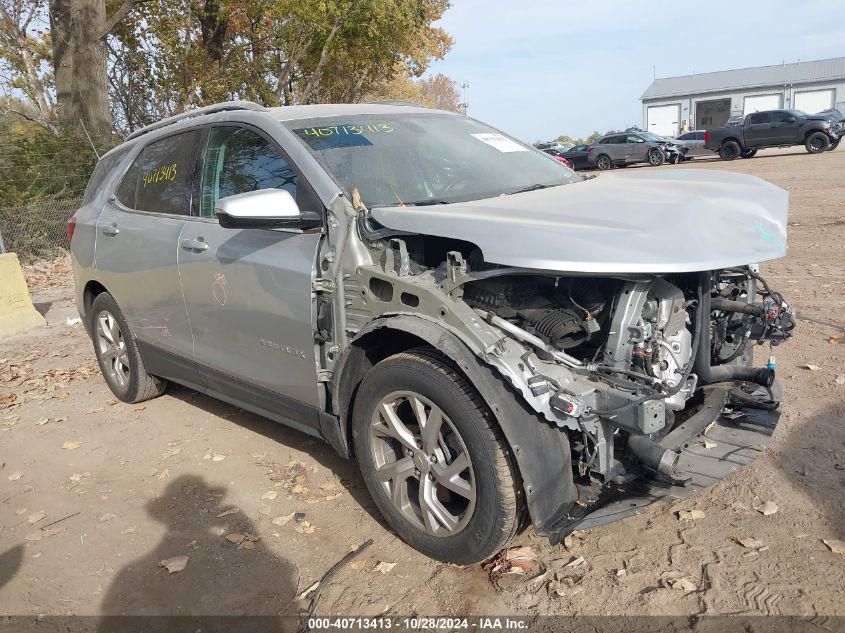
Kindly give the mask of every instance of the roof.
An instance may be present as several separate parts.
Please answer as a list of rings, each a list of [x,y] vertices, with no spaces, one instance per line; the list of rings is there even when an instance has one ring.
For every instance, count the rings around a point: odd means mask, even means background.
[[[655,79],[643,94],[640,100],[695,94],[789,84],[799,84],[830,80],[845,80],[845,57],[830,59],[765,66]]]
[[[456,113],[430,109],[420,106],[390,104],[386,103],[362,103],[360,104],[321,104],[284,106],[269,108],[269,114],[278,120],[285,121],[304,119],[373,114],[391,114],[402,113],[425,114],[435,113],[456,115]]]

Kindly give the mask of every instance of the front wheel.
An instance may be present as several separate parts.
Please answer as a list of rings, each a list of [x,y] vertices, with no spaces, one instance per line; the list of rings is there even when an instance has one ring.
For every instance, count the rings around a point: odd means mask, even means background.
[[[832,151],[836,149],[837,148],[839,144],[841,139],[837,138],[837,139],[831,142],[828,148],[828,151]]]
[[[746,159],[751,158],[756,155],[756,154],[758,150],[756,149],[746,149],[741,151],[741,158]]]
[[[96,355],[102,374],[108,386],[114,395],[123,402],[138,403],[161,395],[166,390],[167,382],[147,374],[134,337],[118,305],[110,294],[103,292],[94,299],[90,312],[90,327]]]
[[[659,166],[663,164],[666,160],[666,156],[665,152],[661,149],[657,147],[652,147],[649,151],[647,156],[649,165],[654,166]]]
[[[459,564],[473,564],[490,558],[511,540],[519,528],[523,503],[521,486],[509,448],[491,413],[476,391],[446,358],[431,350],[422,348],[393,356],[377,364],[362,381],[354,406],[353,437],[356,456],[367,488],[386,521],[411,546],[432,558]]]
[[[830,147],[830,140],[828,136],[822,132],[814,132],[808,136],[805,142],[805,147],[808,153],[817,154],[824,152]]]
[[[719,154],[722,159],[728,161],[734,160],[740,156],[742,151],[739,144],[735,141],[728,141],[720,145]]]

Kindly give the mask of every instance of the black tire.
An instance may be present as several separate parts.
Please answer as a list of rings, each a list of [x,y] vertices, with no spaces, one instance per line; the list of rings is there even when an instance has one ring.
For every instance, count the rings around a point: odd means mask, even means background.
[[[653,147],[648,150],[647,157],[648,164],[652,166],[659,166],[663,164],[666,160],[666,154],[661,148],[657,147]]]
[[[138,403],[160,396],[167,389],[167,382],[148,374],[144,366],[134,337],[118,305],[110,294],[103,292],[94,299],[89,316],[89,327],[98,363],[106,383],[114,395],[123,402]],[[108,351],[109,341],[104,332],[108,330],[117,344],[114,349],[120,349],[122,361]],[[109,319],[113,319],[113,327],[108,327]]]
[[[840,142],[841,138],[837,138],[837,139],[831,142],[829,146],[827,151],[831,151],[835,150],[838,146]]]
[[[722,160],[731,161],[741,156],[741,146],[735,141],[726,141],[719,147],[719,155]]]
[[[827,151],[830,145],[830,139],[824,132],[814,132],[809,134],[805,141],[805,147],[808,153],[813,154],[818,154]]]
[[[596,168],[601,171],[609,170],[612,165],[610,158],[606,155],[602,154],[597,157],[595,163]]]
[[[746,150],[742,150],[740,155],[742,159],[747,159],[751,158],[755,156],[758,150],[756,149],[744,149]]]
[[[524,504],[521,483],[509,447],[492,414],[478,393],[445,357],[426,347],[388,357],[371,369],[362,382],[355,400],[353,418],[353,439],[357,460],[369,492],[387,522],[408,544],[431,558],[458,564],[472,564],[489,559],[504,547],[517,533],[524,515]],[[423,473],[430,465],[420,466],[418,460],[424,449],[415,453],[394,437],[385,437],[382,422],[387,419],[377,414],[384,402],[391,402],[396,395],[411,394],[440,408],[444,418],[437,446],[457,442],[472,466],[464,483],[474,488],[474,506],[464,514],[462,525],[452,533],[447,529],[439,535],[428,530],[421,507],[421,488],[424,478],[434,482],[434,473]],[[413,475],[407,474],[405,465],[400,479],[379,478],[376,473],[380,460],[383,473],[389,467],[411,459]],[[404,410],[405,420],[411,420],[405,430],[414,429],[410,405]],[[451,493],[438,487],[435,497],[440,502],[441,491],[449,495],[443,503],[450,502]],[[386,460],[378,451],[391,446],[390,441],[395,444]],[[401,483],[399,501],[395,505],[397,481]],[[391,409],[397,416],[401,410],[399,404]],[[444,458],[441,469],[450,465],[448,458]]]

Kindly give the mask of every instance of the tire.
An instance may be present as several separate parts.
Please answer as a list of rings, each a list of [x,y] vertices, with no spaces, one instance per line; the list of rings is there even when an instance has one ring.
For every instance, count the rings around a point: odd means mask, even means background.
[[[648,150],[647,158],[649,165],[654,166],[659,166],[663,164],[666,160],[666,156],[664,151],[658,147],[653,147]]]
[[[805,147],[808,153],[813,154],[817,154],[822,153],[828,149],[830,145],[830,140],[828,136],[822,132],[812,132],[807,138],[805,142]]]
[[[741,155],[740,153],[741,158],[746,159],[751,158],[755,156],[758,150],[756,149],[746,149],[741,151]]]
[[[114,395],[123,402],[138,403],[160,396],[166,390],[167,382],[148,374],[144,366],[134,337],[118,305],[110,294],[103,292],[94,299],[89,316],[89,326],[97,360],[106,383]],[[119,353],[113,353],[116,345]]]
[[[408,544],[431,558],[458,564],[472,564],[489,559],[504,547],[518,531],[524,511],[521,483],[509,447],[488,408],[476,391],[443,355],[425,347],[390,357],[373,367],[362,382],[355,400],[353,416],[353,439],[356,456],[367,488],[386,521]],[[435,408],[442,412],[438,435],[424,439],[425,422]],[[379,476],[378,470],[392,472],[392,477]],[[461,468],[449,474],[449,468]]]
[[[739,144],[735,141],[727,141],[720,146],[719,151],[719,155],[722,160],[730,161],[740,157],[742,151]]]
[[[837,138],[836,140],[831,142],[829,146],[827,151],[831,151],[835,150],[838,146],[840,142],[841,138]]]
[[[612,165],[610,160],[607,155],[602,154],[597,157],[595,163],[597,169],[601,171],[609,170]]]

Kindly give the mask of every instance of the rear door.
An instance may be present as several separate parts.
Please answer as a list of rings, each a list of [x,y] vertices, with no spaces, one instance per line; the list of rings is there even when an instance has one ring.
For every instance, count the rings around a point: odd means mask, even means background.
[[[772,144],[772,117],[770,112],[758,112],[749,115],[746,120],[743,130],[744,142],[747,147],[758,147]]]
[[[192,343],[177,265],[178,240],[191,205],[193,181],[200,135],[199,131],[187,131],[156,140],[146,145],[134,160],[98,219],[95,255],[99,278],[121,308],[137,340],[148,369],[151,373],[195,383],[197,376],[192,356]]]
[[[312,280],[321,230],[307,231],[275,229],[227,229],[220,226],[213,211],[219,198],[260,189],[283,188],[296,197],[302,209],[316,205],[314,195],[280,147],[258,129],[232,124],[211,127],[205,149],[197,215],[188,219],[179,240],[178,259],[200,376],[208,388],[284,417],[293,426],[307,431],[316,427],[316,408],[318,401],[314,329]]]

